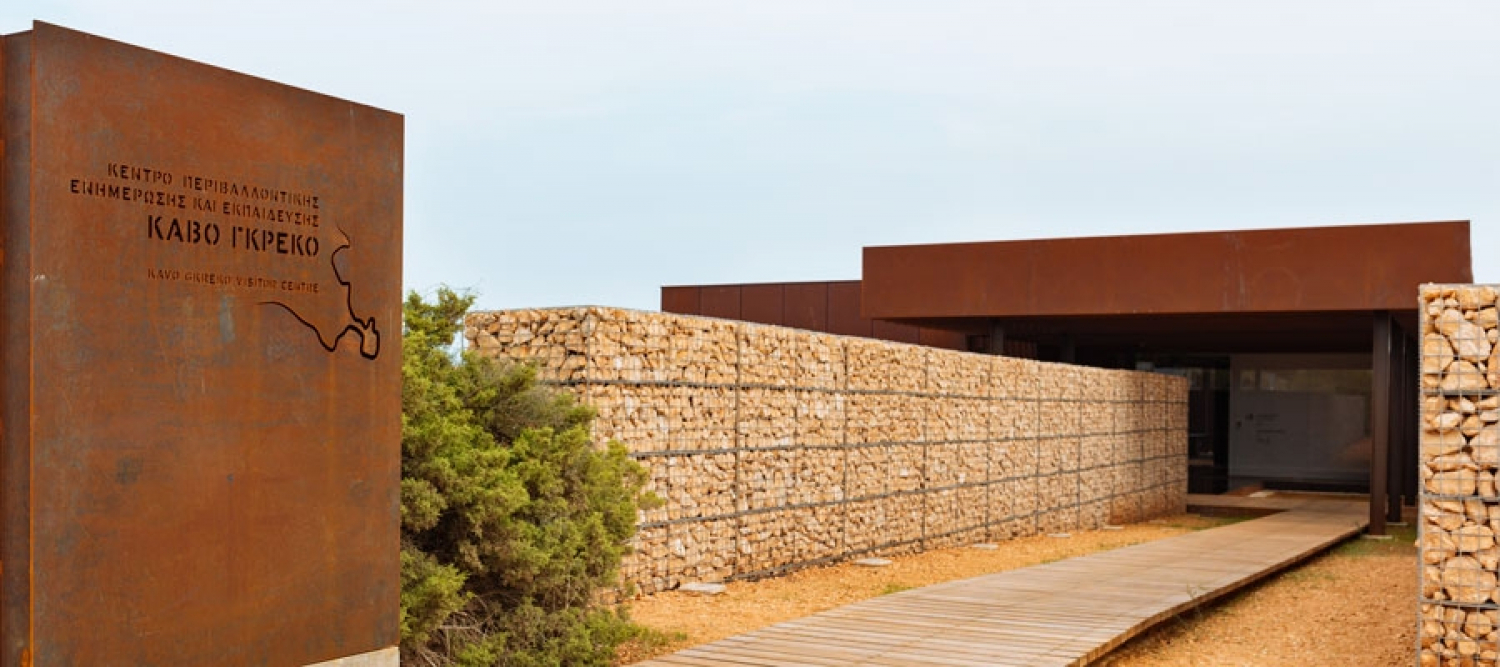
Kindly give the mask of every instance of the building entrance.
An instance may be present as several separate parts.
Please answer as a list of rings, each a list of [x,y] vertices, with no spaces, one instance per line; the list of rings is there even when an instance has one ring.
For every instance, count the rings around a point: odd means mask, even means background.
[[[1273,489],[1368,492],[1371,453],[1370,418],[1372,375],[1369,355],[1236,355],[1232,357],[1229,399],[1229,485],[1234,488],[1258,484]]]

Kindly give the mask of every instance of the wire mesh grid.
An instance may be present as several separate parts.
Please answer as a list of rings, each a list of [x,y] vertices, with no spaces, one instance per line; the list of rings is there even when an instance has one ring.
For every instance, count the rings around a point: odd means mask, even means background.
[[[1420,466],[1419,579],[1417,664],[1423,667],[1479,667],[1500,665],[1500,587],[1496,587],[1500,566],[1500,497],[1495,480],[1500,470],[1500,321],[1496,309],[1496,287],[1476,285],[1423,285],[1419,292],[1420,342]]]
[[[587,319],[581,327],[548,323],[549,310],[483,322],[508,344],[474,346],[495,356],[569,364],[567,371],[544,368],[541,377],[579,392],[599,409],[595,438],[621,440],[649,471],[650,487],[666,504],[642,513],[634,553],[624,565],[624,577],[645,593],[690,582],[755,578],[837,560],[899,553],[1127,522],[1181,509],[1186,488],[1186,395],[1175,379],[1037,363],[741,323],[600,309],[568,309],[550,316]],[[575,331],[588,333],[580,347]]]

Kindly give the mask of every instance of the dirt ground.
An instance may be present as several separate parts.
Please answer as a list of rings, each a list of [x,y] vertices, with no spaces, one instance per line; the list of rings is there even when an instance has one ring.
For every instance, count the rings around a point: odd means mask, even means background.
[[[1414,664],[1415,656],[1417,576],[1414,528],[1392,528],[1392,541],[1353,540],[1337,547],[1333,551],[1223,602],[1172,621],[1116,650],[1097,664],[1109,667],[1155,667],[1325,665],[1376,667]]]
[[[1117,667],[1352,665],[1367,667],[1411,664],[1414,654],[1416,574],[1413,536],[1408,529],[1389,541],[1354,540],[1300,567],[1220,603],[1166,623],[1109,654],[1099,664]],[[1038,536],[1003,543],[994,551],[961,547],[893,558],[889,567],[873,568],[845,564],[805,570],[771,580],[728,583],[726,592],[716,597],[667,592],[631,601],[631,617],[654,632],[651,638],[623,646],[616,664],[630,663],[873,597],[921,586],[1044,563],[1217,526],[1231,520],[1183,515],[1111,530],[1077,532],[1068,538]]]
[[[621,648],[617,664],[627,664],[892,592],[1033,565],[1144,542],[1224,524],[1226,519],[1182,515],[1109,530],[1075,532],[1066,538],[1038,536],[1001,543],[997,549],[953,548],[891,558],[891,566],[872,568],[847,563],[798,571],[779,578],[750,582],[729,582],[725,592],[714,597],[668,592],[640,598],[629,603],[631,617],[657,634],[652,640],[632,642]]]

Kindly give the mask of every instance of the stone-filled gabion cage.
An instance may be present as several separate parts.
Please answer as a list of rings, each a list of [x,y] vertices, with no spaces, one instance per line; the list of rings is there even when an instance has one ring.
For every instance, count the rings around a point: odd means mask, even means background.
[[[1500,493],[1496,487],[1500,469],[1500,343],[1500,316],[1497,312],[1498,287],[1485,285],[1423,285],[1419,291],[1421,398],[1420,404],[1421,516],[1419,531],[1420,572],[1418,662],[1422,667],[1495,666],[1500,658],[1500,590],[1497,586],[1500,553],[1495,537],[1500,533]]]
[[[593,434],[598,443],[617,439],[648,470],[649,488],[666,502],[640,513],[634,551],[623,564],[623,578],[644,593],[673,589],[684,583],[756,578],[846,559],[904,553],[1136,521],[1185,511],[1188,383],[1183,378],[1131,371],[1107,370],[990,356],[717,319],[594,307],[471,312],[464,331],[470,350],[489,357],[537,364],[542,381],[565,388],[599,410]]]

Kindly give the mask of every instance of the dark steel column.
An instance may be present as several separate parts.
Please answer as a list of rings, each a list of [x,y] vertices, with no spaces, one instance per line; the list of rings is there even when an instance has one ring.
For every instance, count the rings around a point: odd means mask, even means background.
[[[1408,505],[1416,506],[1418,502],[1418,435],[1420,427],[1419,406],[1420,394],[1420,359],[1418,353],[1417,332],[1413,331],[1411,335],[1404,337],[1405,363],[1408,369],[1407,380],[1403,388],[1404,406],[1407,416],[1403,433],[1403,458],[1406,470],[1403,474],[1402,483],[1402,492]]]
[[[988,339],[987,353],[994,355],[1003,355],[1004,351],[1005,331],[1003,326],[997,322],[991,321]]]
[[[1414,373],[1406,355],[1407,348],[1406,341],[1407,335],[1403,328],[1392,320],[1392,347],[1390,355],[1392,367],[1392,382],[1390,386],[1389,409],[1390,424],[1387,465],[1387,495],[1386,518],[1389,523],[1400,523],[1402,516],[1402,480],[1407,471],[1407,464],[1404,457],[1405,447],[1406,422],[1412,418],[1412,410],[1405,402],[1406,392],[1405,388]]]
[[[1386,535],[1387,475],[1391,425],[1390,418],[1392,369],[1391,359],[1392,341],[1392,322],[1388,311],[1375,311],[1373,319],[1372,357],[1371,435],[1372,443],[1370,478],[1370,508],[1368,533],[1372,535]]]

